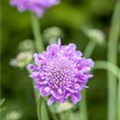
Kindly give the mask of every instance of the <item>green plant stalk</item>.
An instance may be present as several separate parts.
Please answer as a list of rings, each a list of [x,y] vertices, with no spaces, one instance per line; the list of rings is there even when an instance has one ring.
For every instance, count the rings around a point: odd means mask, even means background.
[[[60,114],[60,120],[66,120],[66,113],[64,112]]]
[[[40,26],[39,25],[40,23],[37,17],[34,13],[31,13],[31,21],[33,33],[35,41],[36,48],[37,52],[42,52],[44,49],[43,41],[42,40]],[[36,90],[34,90],[36,101],[39,93],[37,90]],[[32,84],[34,88],[34,81],[32,81]]]
[[[117,78],[118,78],[119,81],[117,82],[119,82],[118,87],[118,93],[117,106],[118,106],[117,109],[117,120],[120,120],[120,69],[116,66],[113,64],[109,62],[101,61],[97,61],[96,63],[95,61],[95,65],[94,69],[105,69],[111,73],[113,74],[111,75],[113,75]]]
[[[113,75],[117,78],[118,78],[120,82],[120,74],[119,76],[120,70],[117,66],[110,62],[104,61],[95,61],[95,65],[93,69],[93,70],[98,69],[104,69],[110,72],[111,74],[112,72],[112,76]]]
[[[87,107],[87,99],[86,90],[83,90],[82,95],[82,99],[79,105],[80,109],[80,112],[82,112],[82,114],[80,114],[80,118],[83,120],[88,120]],[[85,57],[89,58],[91,56],[94,49],[96,45],[96,44],[97,43],[92,40],[90,40],[85,50],[84,55]]]
[[[52,116],[53,120],[59,120],[55,112],[54,115],[52,112],[51,114],[51,118]]]
[[[43,100],[42,105],[42,111],[45,111],[43,112],[42,112],[42,116],[43,120],[49,120],[48,107],[46,104],[46,102],[47,101]]]
[[[51,105],[53,106],[48,107],[50,112],[50,114],[53,120],[58,120],[58,113],[55,112],[56,110],[57,109],[55,104]],[[55,111],[53,113],[53,108]]]
[[[96,45],[96,42],[92,40],[90,40],[84,52],[84,56],[87,58],[89,58],[91,56]]]
[[[114,75],[117,79],[118,77],[119,82],[118,80],[119,83],[118,84],[118,93],[117,106],[118,106],[117,109],[117,120],[120,120],[120,69],[116,66],[113,64],[109,62],[101,61],[97,61],[96,63],[95,61],[95,65],[94,69],[105,69],[111,73],[113,74],[111,75]]]
[[[96,64],[95,65],[94,69],[104,69],[110,72],[111,74],[112,72],[112,75],[116,77],[116,79],[117,77],[119,81],[117,82],[119,82],[118,85],[118,93],[117,106],[118,106],[117,109],[117,120],[120,120],[120,70],[117,66],[112,63],[103,61],[98,61],[94,63]]]
[[[38,120],[43,120],[42,117],[42,104],[43,100],[41,96],[39,95],[37,102],[37,112]]]
[[[65,111],[60,114],[60,120],[68,120],[66,119],[70,120],[74,120],[73,119],[75,120],[77,118],[74,118],[74,114],[72,110],[67,110],[69,111]],[[76,117],[77,117],[77,116],[76,115]]]
[[[34,88],[35,84],[33,80],[31,79],[32,84],[34,93],[35,101],[39,100],[38,99],[39,93],[39,91],[38,91]]]
[[[112,19],[110,32],[109,36],[108,47],[108,61],[116,65],[117,65],[117,45],[119,33],[120,25],[120,0],[117,0],[115,7],[115,8]],[[117,101],[117,81],[115,76],[113,76],[109,71],[108,74],[108,120],[116,120],[117,118],[117,103],[116,105]]]
[[[82,93],[82,99],[80,103],[80,114],[81,112],[80,117],[80,118],[84,120],[88,120],[87,106],[87,95],[86,90],[83,90]]]
[[[117,106],[118,106],[117,109],[117,120],[120,120],[120,70],[117,66],[112,63],[104,61],[97,61],[96,60],[94,69],[105,69],[111,73],[113,74],[111,75],[114,75],[117,79],[118,77],[119,82],[118,80],[119,83],[118,84],[118,93]]]
[[[32,13],[31,14],[31,20],[33,32],[35,41],[36,48],[37,52],[42,52],[44,49],[44,47],[41,34],[40,28],[39,24],[40,24],[38,19],[36,15]],[[47,118],[44,116],[42,116],[43,111],[45,113],[47,113],[48,112],[45,107],[47,106],[45,105],[42,97],[40,96],[38,91],[34,89],[35,96],[37,104],[37,110],[38,120],[44,120]],[[32,82],[33,88],[34,86],[34,82]]]
[[[118,98],[117,102],[118,106],[117,111],[118,120],[120,120],[120,70],[119,72],[119,79],[118,83],[119,81],[118,88]]]
[[[35,41],[36,48],[38,52],[42,52],[44,49],[44,47],[41,34],[40,28],[40,24],[39,20],[35,14],[31,13],[31,19],[33,32]]]
[[[31,15],[31,19],[33,31],[34,36],[35,40],[36,49],[38,52],[42,52],[44,49],[44,47],[41,34],[39,23],[40,25],[40,23],[37,17],[37,16],[32,13]],[[40,96],[38,91],[36,90],[35,89],[35,94],[37,102],[37,107],[38,119],[41,120],[49,120],[47,107],[46,104],[46,100],[45,102],[41,96]],[[55,114],[52,114],[52,117],[55,119],[53,120],[57,120],[57,118]],[[34,82],[33,85],[34,87]]]
[[[31,22],[34,36],[35,41],[36,49],[38,52],[42,52],[44,49],[43,41],[42,40],[40,28],[39,23],[39,21],[37,17],[34,13],[31,13]],[[35,95],[36,101],[39,93],[38,91],[34,89],[34,90]],[[34,87],[34,81],[32,81],[33,89]]]

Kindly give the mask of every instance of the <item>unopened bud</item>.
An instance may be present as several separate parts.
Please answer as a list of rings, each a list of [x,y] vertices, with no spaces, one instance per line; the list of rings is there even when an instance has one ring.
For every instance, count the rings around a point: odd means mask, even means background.
[[[16,58],[11,60],[10,63],[10,65],[16,67],[21,67],[19,68],[26,66],[32,59],[32,54],[29,52],[20,52],[16,57]]]
[[[47,42],[52,43],[57,41],[60,36],[60,39],[63,35],[62,30],[60,28],[56,27],[49,27],[51,28],[46,28],[48,29],[44,30],[43,35],[44,40]]]

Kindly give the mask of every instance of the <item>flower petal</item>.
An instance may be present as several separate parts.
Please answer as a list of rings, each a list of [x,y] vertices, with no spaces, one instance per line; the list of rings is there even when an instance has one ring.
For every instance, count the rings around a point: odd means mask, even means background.
[[[78,93],[74,93],[76,94],[72,94],[71,97],[72,102],[75,104],[82,99],[81,95]]]
[[[36,65],[30,64],[27,66],[27,69],[34,71],[39,69],[38,68]]]
[[[52,90],[48,87],[41,87],[40,90],[41,96],[49,96],[50,94],[50,90]]]
[[[55,98],[54,97],[50,97],[47,103],[48,106],[49,104],[49,106],[53,104],[55,100]]]
[[[54,95],[52,96],[56,98],[54,99],[58,99],[57,100],[62,98],[64,96],[61,95],[57,92],[53,90],[51,90],[51,94]]]

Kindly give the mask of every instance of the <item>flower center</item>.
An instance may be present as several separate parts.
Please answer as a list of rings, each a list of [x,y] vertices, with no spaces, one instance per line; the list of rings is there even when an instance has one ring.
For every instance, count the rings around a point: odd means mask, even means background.
[[[51,87],[53,86],[59,88],[57,87],[61,87],[71,85],[71,84],[74,79],[75,74],[74,71],[74,66],[73,62],[68,59],[67,57],[60,56],[58,57],[58,56],[48,62],[46,66],[46,70],[44,74],[45,78],[48,82]]]

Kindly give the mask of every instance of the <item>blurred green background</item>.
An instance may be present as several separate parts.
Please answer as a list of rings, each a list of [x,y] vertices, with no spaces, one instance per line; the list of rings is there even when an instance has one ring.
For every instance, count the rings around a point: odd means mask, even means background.
[[[15,57],[19,52],[18,45],[26,39],[33,39],[33,36],[31,26],[31,18],[29,12],[19,13],[16,8],[11,7],[9,4],[10,0],[2,0],[1,3],[1,81],[1,98],[6,98],[3,106],[7,108],[4,111],[4,117],[11,113],[11,111],[17,111],[20,115],[20,120],[37,120],[36,108],[32,85],[29,77],[25,67],[23,68],[12,67],[10,64],[11,59]],[[84,51],[88,42],[90,41],[89,37],[86,31],[82,31],[91,28],[100,29],[105,35],[104,42],[101,44],[97,43],[94,51],[93,52],[92,56],[91,56],[93,60],[106,60],[107,50],[107,42],[113,10],[114,10],[115,0],[62,0],[58,6],[53,7],[45,12],[44,16],[41,20],[41,24],[42,34],[48,28],[55,26],[59,28],[62,32],[62,35],[59,36],[62,37],[62,43],[65,44],[72,42],[76,44],[79,50]],[[94,77],[87,83],[91,87],[87,91],[87,96],[88,110],[89,120],[107,120],[107,80],[106,71],[102,70],[93,71]],[[49,44],[45,40],[45,45]],[[120,47],[119,52],[120,54]],[[119,60],[120,62],[120,55]]]

